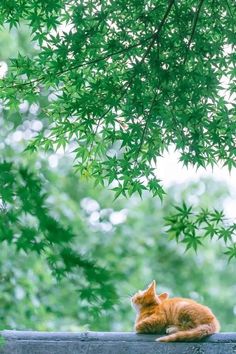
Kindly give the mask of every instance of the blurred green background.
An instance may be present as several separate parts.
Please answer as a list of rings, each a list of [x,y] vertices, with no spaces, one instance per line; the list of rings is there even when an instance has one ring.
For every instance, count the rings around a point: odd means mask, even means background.
[[[163,218],[169,214],[172,205],[183,198],[187,200],[194,197],[195,205],[221,207],[229,192],[225,184],[206,179],[188,184],[181,184],[170,187],[162,204],[159,199],[144,195],[143,199],[134,196],[128,200],[120,198],[113,202],[114,195],[106,189],[95,187],[87,181],[79,179],[72,167],[73,159],[69,151],[65,154],[59,149],[56,153],[50,154],[39,152],[32,154],[24,151],[28,141],[42,129],[47,129],[47,120],[40,109],[53,97],[42,91],[40,106],[26,101],[22,102],[17,113],[9,114],[0,103],[0,138],[1,158],[23,164],[38,174],[44,182],[44,188],[48,195],[47,201],[51,214],[65,226],[69,225],[76,234],[75,246],[83,254],[90,257],[113,274],[113,282],[119,295],[112,309],[100,310],[96,307],[97,296],[93,296],[93,291],[79,273],[59,280],[53,275],[45,258],[36,254],[27,254],[22,250],[17,253],[14,244],[1,243],[0,252],[0,324],[3,329],[68,330],[132,331],[135,315],[130,305],[130,296],[138,289],[146,287],[152,279],[156,279],[159,292],[168,291],[171,296],[190,297],[211,307],[220,321],[223,331],[234,331],[236,324],[235,269],[234,262],[227,264],[227,257],[223,254],[221,241],[210,242],[200,249],[196,255],[192,250],[185,254],[183,245],[167,238]],[[2,67],[9,63],[9,57],[17,56],[18,50],[22,54],[38,50],[29,39],[29,35],[26,28],[22,27],[17,30],[3,30],[0,35],[0,59]],[[91,299],[79,295],[77,286],[78,282],[91,294]]]

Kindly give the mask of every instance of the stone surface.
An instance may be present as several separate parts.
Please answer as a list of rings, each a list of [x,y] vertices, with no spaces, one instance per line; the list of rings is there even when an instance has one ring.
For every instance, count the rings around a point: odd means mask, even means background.
[[[139,335],[134,333],[94,332],[72,333],[66,333],[62,332],[58,333],[33,332],[29,331],[24,332],[16,331],[1,331],[2,338],[0,346],[0,354],[92,354],[129,354],[133,353],[138,354],[167,354],[171,353],[180,354],[236,354],[236,333],[226,333],[216,334],[209,337],[200,342],[196,343],[191,342],[187,343],[182,342],[176,343],[161,343],[155,342],[157,335]]]

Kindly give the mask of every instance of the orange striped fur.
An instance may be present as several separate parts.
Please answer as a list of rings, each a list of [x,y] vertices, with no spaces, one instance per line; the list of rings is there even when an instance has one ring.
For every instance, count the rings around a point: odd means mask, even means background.
[[[156,284],[154,280],[146,290],[137,292],[131,299],[133,307],[137,310],[137,315],[135,325],[135,330],[139,333],[147,333],[168,334],[168,335],[157,339],[157,341],[165,342],[182,341],[195,341],[203,338],[220,330],[220,326],[218,321],[210,309],[190,299],[182,298],[170,298],[166,292],[159,295],[156,294]]]

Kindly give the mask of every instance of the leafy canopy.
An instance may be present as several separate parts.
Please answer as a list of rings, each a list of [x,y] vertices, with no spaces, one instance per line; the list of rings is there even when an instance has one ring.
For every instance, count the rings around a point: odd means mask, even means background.
[[[235,103],[226,100],[235,90],[235,4],[233,0],[219,1],[196,0],[144,1],[133,0],[109,1],[92,1],[33,0],[29,1],[3,1],[0,5],[0,23],[16,26],[24,20],[30,28],[36,48],[34,55],[20,55],[12,60],[9,74],[1,83],[1,97],[13,110],[24,98],[35,103],[44,89],[55,94],[41,114],[48,117],[49,124],[47,131],[42,131],[28,147],[31,151],[41,147],[48,149],[64,147],[73,142],[77,145],[74,150],[76,168],[82,175],[94,177],[97,183],[115,183],[116,197],[122,194],[126,196],[137,192],[141,195],[145,189],[162,198],[164,192],[154,170],[156,159],[173,144],[181,155],[180,159],[186,166],[190,163],[198,167],[212,165],[222,160],[230,169],[236,165],[235,156]],[[227,94],[222,96],[224,78],[228,79]]]

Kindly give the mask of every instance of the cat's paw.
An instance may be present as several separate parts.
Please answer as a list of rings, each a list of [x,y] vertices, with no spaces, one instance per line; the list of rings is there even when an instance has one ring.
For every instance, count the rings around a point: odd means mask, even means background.
[[[155,341],[158,342],[165,342],[169,340],[167,340],[168,336],[161,336],[163,337],[156,338]]]
[[[166,328],[166,334],[171,334],[175,333],[179,331],[179,328],[176,326],[170,326]]]

